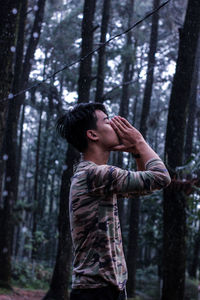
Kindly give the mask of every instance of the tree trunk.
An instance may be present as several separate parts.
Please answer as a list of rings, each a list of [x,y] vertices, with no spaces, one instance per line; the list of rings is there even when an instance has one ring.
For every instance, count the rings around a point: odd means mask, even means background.
[[[7,98],[10,90],[11,90],[12,73],[11,68],[12,68],[13,54],[15,50],[15,36],[17,24],[18,11],[20,6],[20,1],[7,0],[3,3],[1,7],[0,14],[0,37],[1,41],[0,64],[1,65],[0,72],[0,153],[2,154],[3,139],[5,131],[6,116],[7,112],[8,103],[3,101],[3,99]],[[12,213],[12,201],[13,197],[12,190],[8,191],[6,187],[2,196],[0,192],[2,206],[0,209],[0,265],[0,285],[10,289],[11,279],[11,262],[12,228],[12,221],[11,217]],[[0,183],[2,183],[3,165],[2,159],[0,163],[1,171],[0,170],[1,176]],[[8,183],[10,179],[8,176],[4,179]],[[10,162],[10,167],[13,167],[11,160]],[[0,190],[1,192],[1,185]]]
[[[92,51],[93,47],[93,30],[94,32],[93,22],[95,11],[96,0],[85,0],[84,7],[83,17],[82,28],[82,43],[81,58],[82,58]],[[88,102],[89,100],[90,94],[91,78],[92,60],[92,56],[90,55],[85,59],[81,61],[80,66],[78,85],[78,88],[79,102]]]
[[[15,52],[15,37],[16,33],[17,25],[18,12],[20,7],[20,0],[17,1],[13,0],[9,0],[2,2],[0,13],[0,40],[1,38],[0,63],[1,66],[0,71],[0,151],[2,146],[5,127],[7,103],[7,101],[2,101],[7,98],[10,91],[11,90],[12,72],[13,53]]]
[[[54,270],[53,275],[50,286],[50,289],[47,294],[44,298],[44,300],[50,299],[61,300],[68,300],[69,298],[68,293],[69,281],[70,283],[71,265],[72,252],[71,243],[71,238],[69,222],[69,202],[68,204],[70,185],[70,179],[73,173],[73,166],[75,159],[79,157],[79,155],[75,149],[69,144],[66,159],[66,163],[67,169],[63,172],[62,179],[60,195],[60,201],[59,224],[59,239],[56,263]]]
[[[135,50],[133,53],[132,38],[132,31],[129,31],[127,34],[126,47],[125,45],[126,53],[124,63],[123,81],[122,94],[120,104],[120,106],[119,115],[125,118],[127,118],[129,113],[128,114],[129,108],[129,85],[124,83],[130,82],[133,76],[133,72],[134,68],[133,65]],[[127,3],[128,23],[128,27],[132,26],[133,21],[134,5],[134,0],[129,0]]]
[[[22,83],[22,88],[26,88],[27,86],[29,75],[31,70],[34,57],[34,54],[38,44],[41,32],[42,24],[43,19],[44,15],[45,4],[46,0],[38,0],[37,4],[38,8],[38,9],[36,12],[34,22],[32,29],[31,34],[28,45],[25,57],[23,66]]]
[[[17,152],[17,123],[18,119],[17,115],[19,115],[20,109],[18,106],[17,100],[16,98],[11,101],[9,101],[8,108],[7,126],[11,127],[9,131],[5,131],[3,147],[2,151],[8,155],[8,159],[14,160],[12,152]],[[22,2],[20,12],[19,21],[19,25],[17,37],[16,52],[14,72],[12,87],[12,95],[19,91],[20,85],[20,76],[22,69],[23,52],[24,40],[24,33],[26,14],[27,4],[27,0],[21,0]],[[12,182],[11,186],[15,186],[14,201],[17,199],[17,174],[16,170],[17,168],[17,164],[15,169],[14,167],[11,180]],[[8,142],[9,139],[12,139],[14,145],[10,148],[5,149],[6,147],[6,142],[11,143],[11,141]],[[2,170],[2,175],[5,170]],[[6,133],[10,135],[8,137]],[[5,176],[6,178],[6,173]]]
[[[150,105],[152,93],[153,83],[154,78],[155,56],[157,50],[158,34],[158,26],[159,16],[158,12],[157,12],[153,14],[152,19],[150,42],[148,58],[148,62],[147,75],[144,94],[142,110],[141,118],[140,123],[140,131],[142,134],[144,138],[146,138],[147,128],[147,122],[149,114],[150,109]],[[153,9],[155,10],[160,4],[160,0],[154,0],[153,3]]]
[[[55,181],[55,172],[52,176],[51,189],[51,193],[49,206],[49,210],[48,214],[49,212],[49,218],[52,214],[53,210],[54,196]]]
[[[186,119],[186,113],[188,105],[188,101],[191,91],[192,76],[194,71],[195,60],[195,56],[197,49],[200,26],[199,18],[200,12],[200,4],[199,0],[189,0],[183,29],[181,31],[176,71],[174,76],[170,101],[166,136],[165,155],[165,159],[170,169],[171,173],[175,178],[175,167],[182,165],[183,159],[183,154],[184,138]],[[186,201],[185,196],[182,191],[177,191],[175,184],[171,185],[164,190],[164,226],[163,265],[163,281],[162,300],[183,300],[184,296],[185,278],[185,257],[186,247],[185,243],[186,235]]]
[[[124,58],[124,65],[123,78],[122,93],[120,103],[119,115],[125,118],[129,117],[128,116],[129,102],[129,85],[124,83],[131,81],[133,74],[133,57],[132,36],[132,31],[127,32],[127,38],[125,48],[127,53],[126,54]],[[126,27],[130,27],[133,22],[134,2],[134,0],[128,0],[127,2],[128,26]],[[120,222],[123,232],[124,215],[123,217],[124,211],[124,203],[123,199],[118,200],[119,216]],[[118,152],[118,160],[117,165],[122,168],[123,166],[123,154],[122,152]]]
[[[39,194],[41,195],[42,207],[45,207],[46,205],[47,194],[46,194],[48,183],[48,179],[49,169],[51,166],[49,162],[48,164],[49,155],[50,157],[51,152],[47,151],[48,147],[50,147],[51,149],[50,143],[52,142],[53,136],[50,140],[48,132],[50,125],[50,117],[52,116],[50,112],[48,110],[45,124],[45,130],[44,128],[45,133],[43,134],[45,134],[41,148],[42,148],[41,160],[40,167],[41,165],[41,170],[40,175],[42,179],[42,184],[40,185]],[[40,212],[40,218],[43,218],[44,216],[44,212],[42,209]]]
[[[11,243],[8,239],[12,240],[12,223],[11,219],[12,213],[12,207],[16,199],[17,191],[17,185],[16,185],[18,173],[17,172],[16,151],[17,131],[17,127],[19,116],[21,103],[23,102],[21,97],[18,97],[9,102],[9,108],[7,122],[7,127],[5,135],[5,146],[4,150],[7,155],[8,153],[8,158],[6,162],[5,173],[5,189],[7,194],[4,201],[5,202],[3,214],[5,218],[2,222],[2,228],[5,228],[2,232],[6,232],[7,237],[5,238],[2,233],[0,237],[0,249],[4,249],[3,255],[0,255],[0,262],[1,266],[0,276],[0,280],[4,281],[3,277],[10,273],[10,266],[9,266]],[[39,9],[36,13],[36,17],[37,21],[35,19],[34,26],[36,22],[38,27],[33,28],[34,32],[38,32],[38,38],[35,38],[36,41],[33,42],[28,46],[27,55],[30,51],[31,55],[28,56],[29,60],[25,61],[24,70],[24,76],[21,76],[24,85],[25,79],[27,83],[31,67],[30,62],[31,58],[33,58],[34,52],[37,45],[38,40],[40,32],[36,31],[37,28],[41,29],[41,24],[44,10],[44,6],[45,0],[39,0],[38,5]],[[20,23],[19,38],[18,42],[23,42],[24,27],[24,16],[26,15],[22,13]],[[18,44],[16,66],[20,67],[21,62],[20,61],[23,50],[21,49],[21,45]],[[11,39],[12,45],[9,44],[9,49],[6,50],[6,55],[2,53],[2,57],[9,57],[8,52],[10,55],[10,48],[14,45],[14,41],[15,40]],[[19,81],[17,79],[13,84],[13,91],[17,93],[17,88],[19,88]],[[17,8],[16,1],[9,7],[9,11],[12,11],[13,8]],[[19,70],[15,70],[16,76],[20,77]],[[20,85],[21,89],[25,86]],[[1,259],[2,258],[3,262],[1,265]],[[22,12],[24,8],[22,5]],[[10,82],[8,77],[7,80]],[[10,67],[7,68],[10,70]],[[5,266],[7,263],[7,267]]]
[[[199,225],[199,229],[195,237],[194,242],[192,260],[190,266],[189,264],[188,272],[190,277],[194,279],[196,279],[197,275],[197,271],[199,267],[199,260],[200,244],[200,227]]]
[[[137,197],[133,199],[128,200],[131,202],[131,207],[129,223],[129,233],[128,244],[127,261],[128,275],[127,290],[127,294],[130,298],[135,296],[136,282],[136,265],[138,250],[138,242],[139,222],[140,201],[139,197]]]
[[[98,102],[102,102],[103,97],[104,83],[104,79],[105,59],[105,46],[99,50],[98,57],[98,66],[97,75],[96,92],[95,101]],[[109,18],[110,8],[110,0],[104,0],[102,15],[101,29],[101,33],[100,44],[101,44],[105,43],[106,39],[106,34],[107,34]]]
[[[3,146],[3,141],[5,133],[6,121],[7,112],[8,106],[8,100],[4,100],[8,98],[9,92],[11,95],[11,86],[13,74],[12,73],[12,67],[13,57],[15,50],[15,41],[17,29],[18,12],[20,8],[21,2],[20,0],[16,1],[12,0],[2,2],[0,13],[0,38],[1,42],[0,57],[0,67],[1,65],[0,72],[0,202],[3,202],[2,196],[1,191],[2,193],[2,186],[4,170],[4,165],[5,167],[4,161],[2,158],[4,153],[2,148]]]
[[[19,99],[15,98],[8,107],[13,113],[8,115],[12,118],[8,119],[8,124],[13,127],[13,147],[17,153],[17,157],[16,168],[13,172],[13,185],[16,185],[15,192],[15,197],[14,201],[16,202],[18,197],[18,188],[19,176],[21,161],[21,156],[23,136],[23,128],[24,114],[25,106],[23,106],[22,114],[21,131],[20,135],[19,146],[17,144],[17,134],[18,122],[20,111]],[[14,77],[12,89],[12,93],[15,94],[20,91],[21,83],[21,78],[23,62],[24,41],[25,33],[26,18],[27,4],[28,0],[22,0],[22,5],[20,13],[19,23],[19,27],[17,39],[16,51],[15,66],[14,73]],[[8,135],[5,139],[9,139]]]
[[[189,114],[188,118],[186,135],[185,148],[185,159],[186,163],[190,158],[192,153],[193,146],[193,142],[194,130],[195,120],[197,96],[197,90],[199,81],[199,77],[200,57],[200,36],[199,38],[198,45],[195,62],[195,67],[193,75],[193,79],[192,81],[190,98],[189,105]]]
[[[33,59],[34,55],[39,39],[41,29],[41,25],[44,12],[44,8],[45,0],[38,0],[38,9],[36,12],[34,23],[32,31],[31,36],[27,50],[25,59],[24,66],[22,66],[23,62],[24,40],[25,25],[27,4],[27,0],[22,0],[22,9],[20,17],[19,29],[18,36],[16,52],[16,57],[14,77],[12,91],[13,94],[17,93],[21,89],[26,88],[31,68],[31,60]],[[13,167],[11,179],[13,189],[15,189],[14,198],[15,203],[17,199],[17,188],[19,175],[20,161],[16,162],[16,158],[20,158],[20,156],[17,157],[15,153],[19,151],[17,143],[17,132],[18,124],[20,113],[21,106],[24,102],[25,94],[20,95],[22,96],[18,96],[9,102],[7,123],[10,129],[5,136],[6,143],[12,144],[12,147],[7,149],[8,159],[11,159],[15,165],[15,169]],[[38,32],[38,37],[34,39],[33,33]]]
[[[163,254],[164,258],[163,267],[163,279],[162,300],[184,300],[185,276],[185,270],[186,248],[185,242],[186,234],[186,219],[185,196],[179,192],[175,189],[169,187],[164,190],[164,237]]]
[[[36,234],[39,214],[40,210],[41,212],[40,205],[41,205],[40,201],[41,201],[40,197],[38,197],[38,190],[39,166],[39,162],[40,150],[41,138],[42,120],[42,116],[43,110],[41,106],[41,109],[39,119],[38,134],[37,138],[36,155],[35,161],[34,184],[34,193],[33,204],[34,202],[33,209],[33,219],[32,238],[33,239],[32,246],[32,259],[36,259],[37,257],[38,250],[37,247],[38,247],[36,239]]]

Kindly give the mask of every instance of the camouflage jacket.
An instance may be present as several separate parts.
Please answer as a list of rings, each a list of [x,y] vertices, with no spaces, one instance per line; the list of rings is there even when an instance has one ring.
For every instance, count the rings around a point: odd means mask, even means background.
[[[93,288],[102,287],[111,284],[115,286],[120,290],[124,289],[127,279],[127,270],[122,245],[122,241],[117,204],[117,195],[120,194],[127,197],[129,193],[138,195],[151,193],[152,191],[163,188],[169,184],[170,178],[165,166],[160,159],[152,159],[146,165],[145,171],[130,171],[107,165],[97,165],[90,161],[82,161],[78,166],[71,181],[70,198],[70,223],[74,252],[73,272],[72,281],[72,288]]]

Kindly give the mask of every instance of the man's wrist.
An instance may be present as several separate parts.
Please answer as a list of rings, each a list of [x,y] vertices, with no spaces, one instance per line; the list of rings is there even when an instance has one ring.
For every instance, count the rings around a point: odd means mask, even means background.
[[[144,139],[143,139],[139,141],[138,140],[134,147],[133,151],[132,152],[133,157],[135,158],[139,158],[141,157],[141,153],[146,145],[146,143]]]

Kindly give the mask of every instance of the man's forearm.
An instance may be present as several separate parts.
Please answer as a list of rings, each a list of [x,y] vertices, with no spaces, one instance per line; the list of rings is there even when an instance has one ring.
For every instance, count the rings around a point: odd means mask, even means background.
[[[152,159],[160,159],[158,155],[155,152],[145,141],[146,140],[141,140],[143,141],[138,142],[135,147],[134,151],[133,156],[136,160],[137,165],[137,169],[140,171],[141,171],[145,170],[145,166],[148,161]]]

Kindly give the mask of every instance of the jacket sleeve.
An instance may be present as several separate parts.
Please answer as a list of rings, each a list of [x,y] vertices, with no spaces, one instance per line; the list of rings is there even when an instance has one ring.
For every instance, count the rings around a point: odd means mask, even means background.
[[[107,194],[120,194],[124,196],[130,194],[143,195],[148,194],[156,190],[159,190],[169,185],[171,181],[169,174],[164,164],[161,159],[152,159],[146,163],[145,171],[132,171],[124,170],[115,166],[101,165],[100,166],[94,165],[87,170],[87,184],[88,192],[92,194],[104,195]]]

